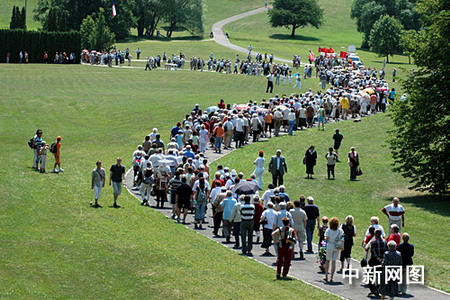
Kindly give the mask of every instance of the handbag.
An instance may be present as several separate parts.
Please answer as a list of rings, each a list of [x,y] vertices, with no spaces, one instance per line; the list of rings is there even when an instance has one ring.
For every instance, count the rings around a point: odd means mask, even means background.
[[[303,164],[306,165],[306,155],[303,159]]]
[[[342,236],[338,236],[335,241],[335,248],[338,250],[344,250],[344,239],[343,241]]]
[[[360,263],[362,268],[366,267],[368,264],[367,259],[368,255],[367,251],[366,254],[364,258],[363,257]]]
[[[358,176],[364,175],[363,174],[363,170],[362,172],[361,168],[358,167],[356,174]]]

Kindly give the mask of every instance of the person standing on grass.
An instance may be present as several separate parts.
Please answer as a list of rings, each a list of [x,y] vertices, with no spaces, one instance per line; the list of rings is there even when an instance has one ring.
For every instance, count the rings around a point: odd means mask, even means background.
[[[259,189],[262,189],[262,179],[264,171],[265,170],[264,167],[265,162],[264,153],[263,151],[259,151],[258,158],[254,161],[255,169],[253,173],[256,175]]]
[[[36,170],[38,170],[39,158],[39,151],[42,145],[42,139],[43,131],[40,129],[39,128],[36,132],[35,136],[31,139],[30,144],[30,146],[33,150],[34,155],[32,168]]]
[[[47,154],[47,150],[49,149],[45,141],[42,141],[41,146],[39,149],[38,158],[39,156],[40,166],[40,170],[39,168],[40,173],[44,173],[46,172],[45,168],[46,166]]]
[[[389,229],[390,227],[391,229],[391,225],[396,224],[399,228],[401,232],[402,227],[404,227],[405,221],[404,217],[405,211],[402,205],[399,204],[399,198],[395,197],[394,196],[392,203],[393,204],[386,205],[382,210],[382,211],[388,218]]]
[[[139,61],[140,57],[141,51],[138,47],[136,51],[135,51],[137,55],[137,58]]]
[[[307,216],[306,228],[307,242],[307,253],[313,253],[312,243],[314,231],[317,222],[317,227],[319,230],[320,224],[320,219],[319,221],[320,213],[319,208],[315,205],[314,204],[314,198],[310,196],[307,199],[308,204],[304,206],[303,210],[304,210]]]
[[[94,191],[94,198],[95,202],[94,206],[97,207],[101,207],[98,203],[98,201],[101,196],[102,190],[105,184],[106,177],[106,173],[104,168],[102,168],[102,163],[100,160],[96,162],[96,168],[93,169],[91,176],[91,187]],[[92,201],[90,201],[90,205],[93,205]]]
[[[276,229],[272,234],[273,239],[275,244],[279,245],[278,246],[277,263],[277,271],[276,278],[281,280],[281,275],[286,278],[290,268],[295,242],[297,238],[295,230],[290,226],[290,219],[286,217],[282,219],[283,226]]]
[[[339,131],[339,129],[337,129],[336,128],[335,133],[332,138],[333,138],[334,142],[334,150],[335,150],[337,155],[339,154],[338,151],[341,145],[342,141],[344,138],[344,137]],[[336,159],[337,163],[339,161],[338,158]]]
[[[273,84],[274,78],[273,73],[269,73],[266,77],[267,77],[267,84],[266,93],[272,93],[273,91]]]
[[[325,120],[325,110],[323,106],[324,105],[321,105],[317,113],[318,123],[318,130],[320,130],[322,126],[322,130],[326,129],[325,128],[324,126]]]
[[[54,156],[55,160],[53,171],[55,173],[64,172],[64,169],[61,168],[61,143],[62,137],[60,136],[58,136],[56,140]],[[55,168],[58,167],[58,170]]]
[[[317,153],[314,146],[310,146],[308,150],[306,151],[304,159],[304,162],[306,166],[307,179],[313,179],[314,171],[314,166],[316,165],[317,159]]]
[[[251,197],[247,195],[243,197],[244,203],[240,208],[240,212],[242,221],[241,222],[240,227],[242,246],[242,254],[252,256],[253,241],[254,219],[255,211],[255,207],[250,201]]]
[[[278,149],[275,156],[272,156],[268,166],[269,171],[272,175],[272,183],[275,187],[283,184],[283,177],[286,172],[287,174],[287,165],[283,156],[281,156],[281,151],[282,150]]]
[[[330,177],[331,174],[333,177],[334,180],[335,178],[335,174],[334,169],[335,171],[335,165],[338,160],[338,155],[334,152],[332,147],[330,147],[328,152],[326,153],[325,157],[327,161],[327,173],[328,179],[332,179]]]
[[[356,181],[357,171],[359,164],[359,155],[357,151],[356,152],[355,147],[351,147],[351,149],[349,153],[348,154],[348,161],[350,169],[350,180],[352,181]]]
[[[341,228],[344,233],[344,250],[341,251],[340,256],[341,267],[340,272],[342,272],[344,268],[345,260],[347,263],[347,268],[350,268],[351,256],[351,251],[354,244],[354,238],[356,235],[356,227],[354,224],[354,220],[353,216],[349,215],[345,218],[344,224],[342,224]]]
[[[120,207],[117,203],[118,196],[121,195],[122,187],[122,182],[124,181],[125,177],[126,170],[124,166],[122,164],[122,160],[119,156],[119,158],[117,158],[117,163],[111,166],[110,171],[110,176],[109,185],[113,187],[114,195],[114,201],[113,206],[114,208],[118,208]]]

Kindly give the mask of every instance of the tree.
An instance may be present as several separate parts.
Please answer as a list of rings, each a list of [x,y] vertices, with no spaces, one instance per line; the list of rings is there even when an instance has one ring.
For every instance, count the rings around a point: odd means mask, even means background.
[[[395,18],[387,15],[384,15],[374,24],[370,34],[369,44],[370,46],[370,50],[375,52],[382,57],[386,57],[386,61],[389,62],[389,55],[393,55],[400,52],[401,48],[400,44],[401,42],[401,35],[403,27],[401,23]]]
[[[109,28],[105,19],[104,10],[103,8],[100,8],[99,12],[95,13],[91,16],[87,16],[83,21],[80,29],[81,33],[82,47],[92,50],[96,50],[101,51],[110,49],[114,41],[115,36],[114,35]]]
[[[448,193],[450,185],[450,144],[449,139],[450,117],[450,107],[448,103],[448,92],[450,88],[450,52],[448,46],[450,42],[450,18],[448,1],[440,0],[422,0],[418,5],[418,9],[422,16],[421,20],[424,27],[420,32],[404,37],[416,46],[411,49],[411,54],[418,68],[410,72],[407,79],[403,81],[403,87],[408,95],[407,101],[397,103],[393,106],[391,115],[394,122],[395,128],[391,133],[390,146],[394,160],[394,170],[411,179],[411,188],[436,193]]]
[[[291,38],[295,37],[295,33],[296,29],[310,25],[318,29],[322,25],[323,19],[323,9],[320,8],[316,0],[275,0],[273,4],[273,9],[269,13],[270,22],[273,27],[285,27],[287,28],[291,27]]]
[[[18,6],[13,6],[10,24],[10,29],[26,29],[26,26],[25,21],[26,23],[25,14],[25,10],[24,6],[21,11]]]
[[[162,17],[164,10],[164,0],[136,0],[133,10],[133,14],[136,19],[137,32],[139,37],[143,37],[147,32],[149,36],[153,36],[154,33],[158,25],[159,21]]]
[[[21,14],[21,21],[20,28],[25,29],[27,28],[26,23],[26,12],[25,7],[22,7]]]
[[[369,47],[369,43],[370,33],[375,22],[379,20],[381,16],[386,15],[394,17],[399,20],[406,30],[411,29],[417,30],[420,28],[419,15],[415,7],[416,0],[354,0],[351,7],[351,17],[356,20],[357,30],[363,34],[363,38],[362,47],[367,48]]]
[[[57,13],[55,8],[51,8],[49,12],[47,22],[45,28],[46,30],[51,32],[56,31],[58,31],[58,26]]]
[[[184,28],[191,32],[191,34],[203,35],[204,30],[203,27],[203,7],[202,0],[164,0],[163,16],[164,20],[170,24],[165,35],[169,38],[171,38],[173,31],[179,28]]]

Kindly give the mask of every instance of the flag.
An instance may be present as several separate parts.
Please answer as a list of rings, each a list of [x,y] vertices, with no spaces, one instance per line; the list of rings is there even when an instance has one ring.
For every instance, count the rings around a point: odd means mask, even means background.
[[[112,14],[111,14],[113,18],[117,15],[115,4],[114,0],[113,2],[112,0]]]
[[[340,57],[342,58],[346,58],[348,54],[348,52],[341,51],[340,53]]]

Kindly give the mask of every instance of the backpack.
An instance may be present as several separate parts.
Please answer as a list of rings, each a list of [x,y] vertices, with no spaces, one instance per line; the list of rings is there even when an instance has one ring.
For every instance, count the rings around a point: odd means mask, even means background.
[[[35,147],[34,142],[34,138],[31,138],[28,142],[28,146],[32,149],[36,148]]]
[[[51,144],[50,148],[50,152],[52,153],[56,153],[57,151],[57,146],[56,148],[57,143],[55,142]]]
[[[201,203],[206,202],[206,188],[201,189],[199,186],[197,189],[198,192],[197,193],[196,201]]]

